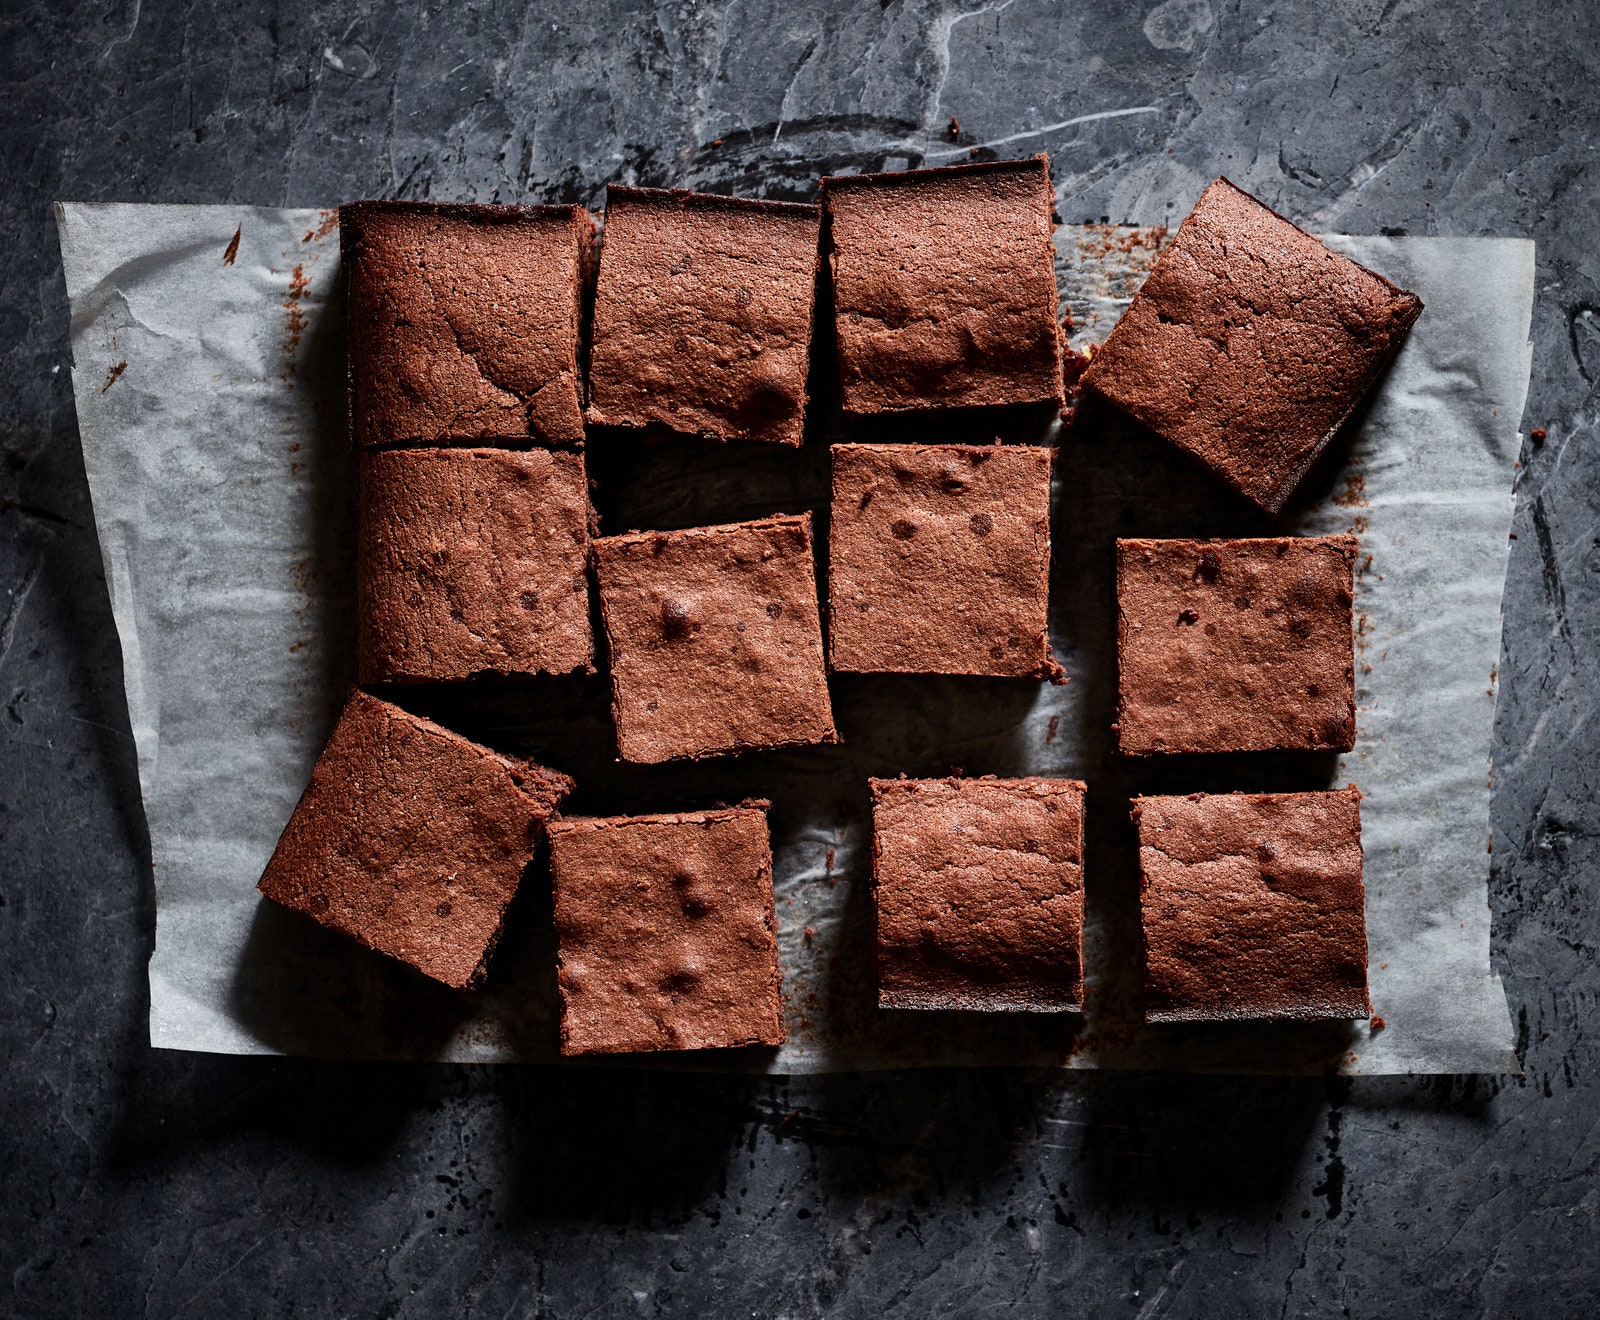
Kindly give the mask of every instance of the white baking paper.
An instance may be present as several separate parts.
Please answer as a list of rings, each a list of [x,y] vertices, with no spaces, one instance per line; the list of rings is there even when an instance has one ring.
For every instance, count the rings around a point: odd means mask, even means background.
[[[792,1073],[962,1063],[1344,1073],[1514,1072],[1509,1015],[1488,958],[1489,751],[1518,424],[1529,377],[1533,250],[1526,240],[1332,238],[1330,244],[1419,293],[1428,307],[1364,416],[1312,477],[1284,524],[1307,533],[1355,530],[1364,551],[1357,592],[1359,744],[1346,758],[1188,758],[1132,767],[1113,756],[1107,730],[1114,701],[1112,542],[1117,535],[1259,535],[1273,528],[1149,436],[1102,421],[1058,428],[1051,641],[1073,680],[1065,687],[1000,680],[840,675],[832,686],[843,746],[763,754],[660,774],[615,766],[602,678],[454,691],[434,699],[462,730],[576,774],[579,810],[661,809],[759,793],[772,799],[775,882],[791,1036],[782,1050],[657,1062]],[[483,992],[456,996],[260,900],[253,886],[305,782],[353,673],[353,465],[346,448],[336,231],[326,210],[63,204],[57,212],[70,306],[79,429],[123,659],[157,888],[157,937],[150,968],[152,1044],[197,1051],[493,1061],[555,1058],[553,951],[543,877],[532,872]],[[1132,792],[1305,788],[1348,782],[1362,787],[1372,998],[1387,1026],[1143,1026],[1138,1013],[1137,875],[1126,801]],[[969,773],[1073,775],[1089,781],[1087,1016],[878,1013],[872,988],[867,775],[945,773],[958,765]],[[688,445],[590,461],[631,525],[682,526],[714,507],[722,520],[825,503],[826,455],[811,443],[796,457]],[[1079,342],[1102,339],[1158,251],[1164,232],[1076,225],[1057,231],[1058,271]]]

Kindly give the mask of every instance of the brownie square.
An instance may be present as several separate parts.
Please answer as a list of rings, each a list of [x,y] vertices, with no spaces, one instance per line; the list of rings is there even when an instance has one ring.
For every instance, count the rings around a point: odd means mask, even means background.
[[[820,182],[828,230],[840,387],[845,412],[860,415],[941,408],[1064,402],[1052,234],[1054,197],[1045,156],[1026,159],[884,174],[827,177]]]
[[[589,422],[639,428],[658,428],[720,440],[756,440],[801,444],[817,269],[820,214],[817,206],[609,185],[595,309],[590,372]]]
[[[1351,1019],[1369,1016],[1359,793],[1354,787],[1327,792],[1135,798],[1133,814],[1139,833],[1147,1021],[1159,1022],[1247,1019]]]
[[[766,809],[764,802],[705,812],[553,822],[550,830],[563,1054],[579,1054],[780,1045],[785,1039]]]
[[[1352,750],[1356,736],[1352,616],[1353,568],[1358,543],[1353,536],[1235,540],[1118,540],[1117,565],[1119,685],[1118,732],[1120,751],[1129,754],[1284,750]]]
[[[978,779],[872,781],[879,1007],[1000,1011],[1079,1011],[1082,1005],[1083,835],[1085,785],[1077,781],[1030,778],[1009,780],[986,777]]]
[[[457,680],[481,673],[528,675],[590,669],[593,656],[587,578],[589,504],[583,456],[579,451],[454,449],[368,450],[361,461],[358,580],[360,681]]]
[[[593,259],[594,223],[579,206],[502,207],[365,201],[340,208],[341,251],[347,285],[349,404],[353,442],[359,447],[396,442],[471,443],[485,440],[575,442],[583,437],[579,346],[584,294]]]
[[[669,532],[636,533],[595,540],[594,555],[611,664],[614,715],[621,759],[635,763],[710,756],[754,748],[837,741],[826,682],[810,531],[810,514]]]
[[[469,988],[481,979],[508,906],[560,800],[574,788],[569,777],[520,759],[504,756],[357,689],[352,693],[257,886],[268,897],[456,989]]]
[[[1267,511],[1276,514],[1400,346],[1422,309],[1420,298],[1328,248],[1223,178],[1207,189],[1081,378],[1081,382],[1210,468],[1215,474]]]
[[[829,536],[829,659],[834,670],[1015,676],[1059,676],[1047,639],[1051,449],[1035,446],[1001,446],[850,444],[832,448],[832,506]]]

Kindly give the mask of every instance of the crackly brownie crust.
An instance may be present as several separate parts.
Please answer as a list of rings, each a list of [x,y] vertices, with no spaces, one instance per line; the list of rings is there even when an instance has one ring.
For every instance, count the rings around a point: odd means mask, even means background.
[[[785,1038],[765,801],[733,808],[667,815],[559,821],[549,827],[562,1013],[560,1046],[564,1054],[715,1048],[781,1044]]]
[[[1361,1018],[1370,1015],[1366,974],[1367,961],[1359,793],[1354,787],[1332,792],[1204,795],[1134,799],[1142,872],[1141,898],[1146,964],[1146,1019],[1153,1022],[1202,1021],[1256,1018],[1315,1020]]]
[[[1210,468],[1213,472],[1267,511],[1277,514],[1321,452],[1397,351],[1423,306],[1419,298],[1324,245],[1222,177],[1208,188],[1082,376],[1081,382]]]
[[[635,533],[595,540],[594,556],[610,657],[619,752],[623,761],[648,762],[701,757],[754,748],[837,741],[824,669],[809,514],[669,532]]]
[[[879,1006],[884,1008],[1031,1011],[1077,1011],[1082,1007],[1083,831],[1085,785],[1079,781],[1032,778],[1009,780],[989,778],[934,780],[872,780]]]
[[[558,803],[574,786],[566,775],[493,751],[357,689],[353,691],[259,882],[260,893],[454,988],[468,988],[481,979],[508,905]]]
[[[347,285],[349,401],[352,441],[359,447],[393,443],[456,444],[482,441],[571,443],[582,439],[582,383],[579,366],[584,291],[593,262],[594,221],[581,206],[509,207],[363,201],[340,208],[341,251]]]
[[[796,445],[802,441],[821,214],[817,206],[610,185],[594,314],[588,419],[592,423],[668,430],[720,440],[760,440]]]
[[[1351,750],[1356,737],[1352,630],[1353,568],[1358,542],[1353,536],[1236,540],[1118,540],[1117,549],[1119,692],[1118,733],[1120,750],[1128,754],[1273,750]]]
[[[827,224],[841,394],[845,412],[860,415],[925,409],[1064,402],[1052,243],[1054,196],[1043,154],[1026,159],[884,174],[826,177],[820,182]]]
[[[582,451],[436,449],[367,451],[361,458],[358,583],[360,681],[460,680],[476,674],[526,675],[590,669],[593,659],[587,581],[589,503]]]
[[[829,537],[829,659],[834,670],[1010,676],[1058,676],[1047,638],[1051,449],[1037,446],[849,445],[832,448],[832,506]]]

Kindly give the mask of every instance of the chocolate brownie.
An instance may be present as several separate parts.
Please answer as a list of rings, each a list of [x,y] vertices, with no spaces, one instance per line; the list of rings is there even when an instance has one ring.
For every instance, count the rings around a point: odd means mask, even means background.
[[[879,1006],[884,1008],[1078,1012],[1082,1007],[1083,835],[1085,785],[1079,781],[1030,778],[1009,780],[986,777],[978,779],[872,780]]]
[[[1328,248],[1223,178],[1210,185],[1081,378],[1083,383],[1189,454],[1264,509],[1276,514],[1390,360],[1423,308],[1420,298]]]
[[[574,788],[569,777],[520,759],[503,756],[362,691],[354,690],[258,884],[262,894],[454,988],[469,988],[481,979],[508,905],[559,801]]]
[[[587,581],[589,504],[583,456],[579,451],[452,449],[366,451],[361,461],[358,592],[360,681],[459,680],[478,673],[513,674],[564,673],[591,668],[592,650]]]
[[[832,448],[832,506],[829,539],[829,659],[834,670],[1021,676],[1059,675],[1047,639],[1051,449],[1038,446],[851,444]]]
[[[579,348],[584,296],[593,259],[594,223],[579,206],[502,207],[365,201],[340,208],[341,251],[347,285],[349,401],[353,441],[358,447],[395,442],[470,443],[488,440],[574,442],[583,437]]]
[[[1352,578],[1358,542],[1351,536],[1238,540],[1118,540],[1117,549],[1119,688],[1119,749],[1128,754],[1273,750],[1351,750],[1356,736],[1353,663]]]
[[[659,428],[721,440],[762,440],[798,445],[802,440],[821,213],[815,205],[740,199],[709,194],[609,185],[595,307],[588,421],[610,425]]]
[[[781,1044],[785,1038],[765,801],[733,808],[668,815],[564,820],[549,826],[561,1001],[561,1049],[564,1054],[694,1049]]]
[[[1135,798],[1133,813],[1139,835],[1147,1021],[1160,1022],[1241,1019],[1355,1019],[1369,1016],[1359,791],[1353,788],[1327,792]]]
[[[1044,155],[1026,159],[884,174],[825,177],[821,183],[828,233],[840,384],[845,412],[860,415],[927,409],[1064,402],[1052,241],[1054,196]]]
[[[837,741],[826,682],[810,531],[810,514],[669,532],[635,533],[595,540],[594,555],[611,663],[614,715],[621,759],[640,763],[702,757],[754,748]]]

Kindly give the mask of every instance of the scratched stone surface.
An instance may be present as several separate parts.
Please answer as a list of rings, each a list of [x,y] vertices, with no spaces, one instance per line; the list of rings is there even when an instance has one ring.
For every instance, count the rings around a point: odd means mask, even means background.
[[[496,5],[9,2],[0,23],[0,641],[0,1314],[925,1315],[935,1314],[1585,1316],[1600,1288],[1600,1097],[1596,1066],[1600,723],[1600,451],[1600,222],[1593,159],[1600,108],[1600,40],[1584,0],[1517,6],[1333,0],[1315,5],[1169,0],[1121,7],[1010,3]],[[1316,229],[1533,236],[1540,243],[1534,365],[1505,608],[1492,865],[1493,952],[1516,1018],[1524,1076],[1342,1082],[976,1071],[774,1079],[621,1071],[378,1066],[152,1053],[144,1031],[153,893],[126,710],[68,386],[65,299],[49,206],[54,198],[317,205],[359,196],[597,202],[607,180],[806,198],[818,172],[968,159],[1049,150],[1066,220],[1173,221],[1219,171]]]

